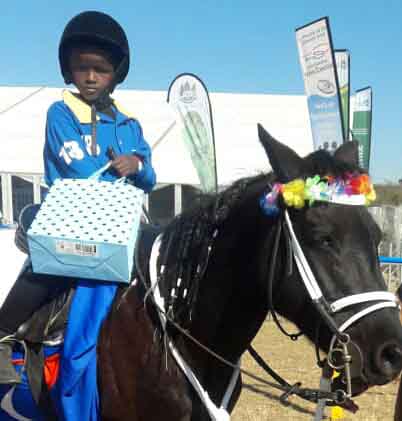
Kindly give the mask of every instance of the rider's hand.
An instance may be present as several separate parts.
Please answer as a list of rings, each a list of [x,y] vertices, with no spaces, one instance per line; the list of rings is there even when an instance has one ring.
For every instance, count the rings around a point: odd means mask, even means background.
[[[114,168],[120,177],[125,177],[134,174],[139,171],[139,166],[141,161],[139,157],[135,155],[120,155],[114,159],[111,163],[111,167]]]

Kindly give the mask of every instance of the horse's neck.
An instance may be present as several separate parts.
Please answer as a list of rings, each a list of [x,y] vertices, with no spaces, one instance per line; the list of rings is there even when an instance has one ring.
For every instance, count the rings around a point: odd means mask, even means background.
[[[240,358],[258,331],[266,316],[266,308],[265,301],[257,285],[258,267],[250,261],[250,256],[256,255],[257,243],[255,250],[251,251],[246,247],[247,253],[240,247],[228,247],[228,237],[223,238],[225,233],[221,232],[213,245],[210,261],[205,276],[201,281],[195,316],[190,327],[190,334],[205,346],[232,364],[237,364]],[[225,365],[217,358],[204,349],[190,341],[184,340],[180,348],[211,398],[219,405],[231,379],[234,369],[229,365]],[[229,240],[235,240],[238,245],[247,239],[234,236],[232,230],[227,230],[231,234]],[[247,263],[252,264],[247,270]]]
[[[197,317],[193,327],[203,338],[220,352],[231,358],[239,357],[243,353],[258,331],[266,316],[266,298],[262,282],[260,282],[261,273],[260,250],[261,246],[256,239],[257,231],[245,230],[236,235],[233,229],[229,228],[225,232],[221,232],[218,236],[213,247],[209,266],[205,278],[201,281],[199,299],[197,306]],[[268,261],[263,263],[268,266]]]

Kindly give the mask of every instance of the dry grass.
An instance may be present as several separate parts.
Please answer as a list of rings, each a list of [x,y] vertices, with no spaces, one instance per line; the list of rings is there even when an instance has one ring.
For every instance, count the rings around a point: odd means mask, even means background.
[[[302,338],[295,342],[291,341],[279,332],[274,323],[267,320],[253,344],[263,358],[289,382],[301,381],[304,387],[318,387],[321,371],[316,367],[314,350],[310,343]],[[282,406],[279,401],[280,391],[259,383],[251,378],[243,377],[244,387],[239,401],[232,415],[232,421],[302,421],[306,420],[313,421],[315,406],[297,397],[292,396],[287,407]],[[355,415],[345,411],[343,421],[393,421],[393,411],[398,383],[394,382],[385,386],[372,388],[361,396],[354,400],[360,409]],[[247,353],[241,362],[244,368],[270,381],[272,379],[262,371]],[[289,331],[293,328],[290,324],[285,324]]]

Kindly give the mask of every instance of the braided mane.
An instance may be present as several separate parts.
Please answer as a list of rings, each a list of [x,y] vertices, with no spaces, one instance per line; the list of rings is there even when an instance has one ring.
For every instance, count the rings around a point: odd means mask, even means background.
[[[175,217],[167,227],[164,232],[159,260],[160,286],[166,301],[166,308],[172,318],[183,326],[187,325],[191,319],[191,314],[196,303],[199,286],[206,269],[214,237],[218,234],[219,227],[225,221],[229,214],[244,198],[245,192],[251,187],[268,178],[265,174],[239,180],[223,191],[216,195],[200,194],[192,208]]]

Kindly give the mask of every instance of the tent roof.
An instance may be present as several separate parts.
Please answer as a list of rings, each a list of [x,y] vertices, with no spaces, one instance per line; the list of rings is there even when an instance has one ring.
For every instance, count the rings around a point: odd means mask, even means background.
[[[291,147],[302,156],[312,151],[313,147],[306,96],[221,93],[209,93],[213,112],[219,184],[227,184],[241,177],[258,173],[270,169],[266,156],[258,140],[257,123],[261,123],[275,138]],[[43,173],[42,153],[47,109],[54,102],[61,98],[61,88],[16,87],[0,87],[0,129],[1,139],[0,172]],[[157,173],[158,183],[199,184],[197,176],[183,143],[179,135],[179,124],[175,124],[175,115],[166,102],[166,91],[117,90],[113,96],[136,116],[142,125],[145,137],[153,148],[153,163]]]

